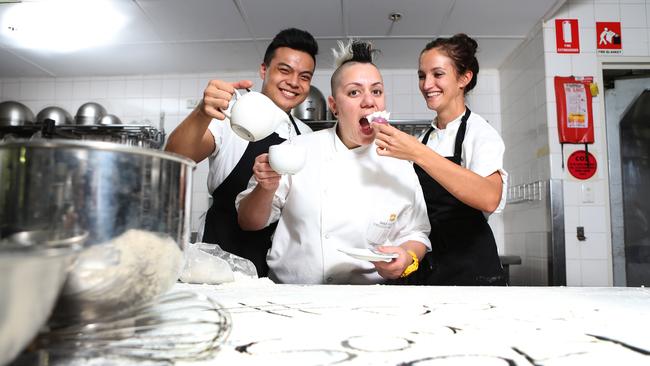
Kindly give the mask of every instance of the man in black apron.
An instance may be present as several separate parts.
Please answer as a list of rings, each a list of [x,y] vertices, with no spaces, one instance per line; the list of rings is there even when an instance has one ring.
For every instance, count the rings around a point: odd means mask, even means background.
[[[224,180],[211,193],[214,202],[207,212],[202,242],[219,244],[222,249],[252,261],[260,277],[267,276],[266,254],[271,245],[271,238],[275,225],[253,232],[242,231],[238,225],[235,198],[241,191],[245,190],[250,179],[255,158],[259,155],[268,152],[269,147],[284,141],[276,132],[262,140],[248,143],[240,159]],[[280,31],[268,46],[260,70],[260,76],[264,79],[261,92],[287,113],[307,98],[315,65],[315,59],[318,49],[315,39],[307,32],[293,28]],[[218,148],[221,155],[225,149],[232,149],[231,143],[216,146],[215,137],[208,128],[213,119],[222,120],[215,123],[224,123],[225,116],[221,111],[227,108],[235,88],[248,88],[252,86],[252,82],[246,80],[230,83],[220,80],[211,80],[206,89],[201,103],[171,134],[165,149],[187,156],[199,162],[208,157]],[[301,133],[296,122],[290,115],[295,135]],[[310,129],[301,123],[305,131]],[[242,140],[237,142],[241,148]]]
[[[261,154],[267,153],[270,146],[282,143],[284,139],[275,132],[262,140],[249,143],[242,157],[234,169],[222,183],[212,192],[213,204],[207,212],[203,237],[202,241],[208,243],[217,243],[224,250],[250,260],[256,266],[259,277],[267,276],[269,268],[266,262],[266,255],[271,246],[271,237],[277,226],[277,222],[259,231],[245,231],[240,228],[237,219],[238,215],[235,205],[235,199],[238,194],[246,189],[249,180],[252,175],[252,169],[256,157]],[[296,133],[300,136],[300,131],[293,117],[289,115]]]
[[[418,270],[406,279],[407,284],[444,285],[462,285],[466,286],[489,285],[505,285],[506,279],[498,255],[495,239],[485,217],[482,212],[463,203],[452,195],[418,165],[413,164],[421,185],[427,206],[431,229],[430,239],[432,246],[432,251],[426,254]],[[454,157],[445,157],[456,164],[461,165],[462,144],[464,140],[467,124],[471,111],[467,108],[460,125],[455,141]],[[433,128],[431,127],[424,136],[422,143],[426,145]]]

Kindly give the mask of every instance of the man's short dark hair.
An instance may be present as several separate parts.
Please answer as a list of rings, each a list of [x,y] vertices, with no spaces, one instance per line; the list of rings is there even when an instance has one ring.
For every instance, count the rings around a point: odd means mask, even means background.
[[[275,55],[275,50],[281,47],[286,47],[309,54],[313,59],[316,64],[316,56],[318,52],[318,46],[316,41],[312,35],[306,31],[294,28],[289,28],[281,31],[276,35],[267,48],[264,57],[264,64],[268,66]]]

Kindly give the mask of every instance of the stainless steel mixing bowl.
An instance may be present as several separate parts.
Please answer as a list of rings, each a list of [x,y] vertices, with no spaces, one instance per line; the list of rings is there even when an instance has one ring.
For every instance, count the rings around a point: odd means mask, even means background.
[[[39,112],[36,117],[36,122],[40,124],[44,123],[45,119],[51,119],[55,121],[55,125],[65,125],[73,123],[73,119],[71,115],[65,109],[55,106],[48,106]]]
[[[104,116],[98,121],[98,124],[103,125],[118,125],[122,124],[122,121],[116,116],[112,114],[108,114]]]
[[[34,114],[28,107],[21,103],[14,101],[6,101],[0,103],[0,126],[17,126],[30,125],[34,124]]]
[[[101,118],[107,114],[106,110],[103,106],[98,103],[94,102],[88,102],[83,104],[79,107],[75,116],[75,120],[76,124],[83,125],[91,125],[98,124]]]
[[[0,365],[5,365],[13,359],[27,346],[47,320],[51,313],[66,278],[67,273],[75,253],[81,246],[84,239],[83,235],[51,240],[57,233],[39,233],[35,235],[25,232],[15,234],[10,237],[0,241]],[[51,238],[44,241],[32,241],[43,237]]]
[[[0,239],[11,236],[18,232],[64,229],[87,233],[85,246],[69,275],[53,316],[53,323],[69,324],[76,321],[96,318],[137,305],[167,291],[177,279],[182,265],[182,249],[189,240],[189,226],[193,162],[180,156],[159,151],[104,142],[63,140],[33,140],[0,143]]]

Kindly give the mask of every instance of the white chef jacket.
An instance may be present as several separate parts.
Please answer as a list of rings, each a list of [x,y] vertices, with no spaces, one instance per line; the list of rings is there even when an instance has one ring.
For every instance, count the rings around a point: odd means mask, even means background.
[[[494,213],[500,213],[505,206],[506,200],[508,174],[503,168],[503,157],[505,149],[504,142],[496,130],[484,119],[473,111],[468,118],[465,136],[462,146],[461,165],[481,176],[486,177],[497,171],[500,172],[503,184],[501,200]],[[455,141],[464,112],[447,125],[445,129],[438,129],[436,119],[432,123],[433,130],[426,145],[442,156],[449,157],[454,155]],[[425,130],[419,138],[422,142],[426,130]],[[489,216],[490,212],[484,212],[485,217]]]
[[[225,180],[235,167],[243,155],[247,147],[249,142],[236,134],[230,126],[230,122],[227,117],[224,121],[213,119],[208,128],[214,138],[216,148],[209,157],[209,173],[207,182],[208,190],[210,194]],[[275,132],[283,139],[288,139],[289,133],[287,125],[282,123]],[[301,133],[302,134],[312,132],[311,128],[297,118],[293,117]],[[296,134],[292,124],[292,134]]]
[[[303,169],[294,175],[283,175],[273,200],[271,215],[267,224],[279,220],[272,247],[267,256],[270,272],[269,277],[276,282],[319,284],[328,283],[351,284],[371,284],[385,282],[371,262],[355,259],[337,250],[343,247],[366,248],[366,230],[371,223],[395,215],[396,219],[389,233],[387,245],[398,245],[410,240],[418,241],[431,248],[428,236],[430,229],[425,202],[419,182],[412,165],[406,161],[377,155],[375,143],[349,150],[337,136],[335,127],[296,137],[295,144],[307,147],[307,160]],[[237,197],[236,204],[256,186],[256,180],[252,176],[247,189]]]
[[[209,172],[207,182],[208,191],[210,195],[231,173],[242,157],[248,145],[249,141],[242,138],[234,132],[230,126],[230,121],[227,117],[224,121],[213,119],[209,125],[208,128],[214,139],[216,147],[209,157]],[[199,241],[203,240],[203,235],[206,217],[206,211],[199,217],[199,223],[197,239]],[[296,117],[293,118],[302,134],[312,132],[312,129]],[[275,131],[282,139],[288,139],[289,133],[287,126],[283,123]],[[291,127],[293,135],[297,135],[292,123]]]

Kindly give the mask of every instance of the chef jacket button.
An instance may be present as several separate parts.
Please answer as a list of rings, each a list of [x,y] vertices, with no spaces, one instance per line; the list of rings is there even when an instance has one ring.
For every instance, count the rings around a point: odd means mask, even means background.
[[[329,283],[331,283],[333,280],[333,278],[331,277],[327,277],[326,281]]]
[[[328,233],[324,235],[325,239],[329,239],[329,237],[330,237]]]

